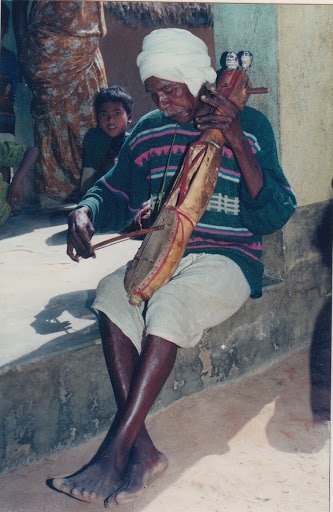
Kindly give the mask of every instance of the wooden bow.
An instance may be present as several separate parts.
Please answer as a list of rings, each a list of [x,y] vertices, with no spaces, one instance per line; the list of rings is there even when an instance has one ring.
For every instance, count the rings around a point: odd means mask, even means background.
[[[159,226],[154,226],[137,230],[110,238],[100,242],[92,246],[92,248],[94,251],[113,244],[126,239],[142,236],[152,232],[165,229],[167,227],[164,225],[157,225]]]

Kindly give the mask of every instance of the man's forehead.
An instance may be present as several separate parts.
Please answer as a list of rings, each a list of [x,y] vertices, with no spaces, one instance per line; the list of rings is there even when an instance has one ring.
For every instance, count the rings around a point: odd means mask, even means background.
[[[152,77],[147,78],[144,82],[146,91],[148,92],[152,90],[156,90],[169,86],[178,85],[176,86],[186,87],[185,83],[173,81],[152,76]]]

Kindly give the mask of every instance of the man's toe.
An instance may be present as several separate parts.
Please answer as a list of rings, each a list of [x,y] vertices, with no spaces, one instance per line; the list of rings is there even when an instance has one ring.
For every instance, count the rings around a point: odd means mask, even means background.
[[[60,491],[65,491],[65,488],[69,487],[67,486],[64,478],[62,478],[58,477],[60,478],[55,478],[51,480],[51,483],[54,488]]]

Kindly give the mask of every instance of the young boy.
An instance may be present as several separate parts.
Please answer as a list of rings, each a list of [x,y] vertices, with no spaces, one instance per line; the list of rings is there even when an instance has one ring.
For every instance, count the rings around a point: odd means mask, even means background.
[[[133,101],[131,97],[124,88],[116,85],[109,88],[102,89],[95,95],[94,104],[97,126],[91,129],[86,133],[83,144],[83,167],[80,192],[81,197],[85,194],[87,190],[115,164],[118,153],[127,135],[126,131],[127,127],[132,121],[132,109]]]
[[[16,86],[18,81],[18,71],[16,55],[1,44],[0,57],[0,225],[6,221],[12,210],[17,210],[17,206],[22,202],[23,198],[24,178],[33,166],[36,160],[39,151],[33,146],[27,146],[23,144],[19,144],[15,142],[15,110],[14,106]],[[9,28],[10,12],[5,2],[1,1],[1,40],[7,33]],[[11,177],[12,168],[17,168],[12,179]]]

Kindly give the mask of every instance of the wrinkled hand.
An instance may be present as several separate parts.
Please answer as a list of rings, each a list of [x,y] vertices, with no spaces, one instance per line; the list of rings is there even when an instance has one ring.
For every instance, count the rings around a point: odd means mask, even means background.
[[[214,108],[214,112],[197,116],[195,119],[197,126],[200,130],[211,129],[220,129],[225,137],[226,143],[232,147],[239,142],[239,140],[243,137],[243,133],[241,129],[239,117],[240,109],[231,101],[220,93],[215,89],[211,89],[210,93],[202,96],[201,97],[202,102]]]
[[[135,217],[135,221],[142,229],[142,221],[146,220],[150,217],[152,206],[151,201],[150,199],[143,203],[141,208]]]
[[[90,210],[86,207],[83,207],[71,212],[68,217],[67,247],[67,255],[74,261],[78,262],[80,257],[87,258],[91,257],[95,258],[96,257],[92,247],[91,240],[94,234],[94,228],[92,222],[90,221],[89,214]]]
[[[150,216],[151,214],[152,204],[150,199],[148,200],[142,204],[142,207],[140,211],[141,217],[143,220],[147,220]]]

